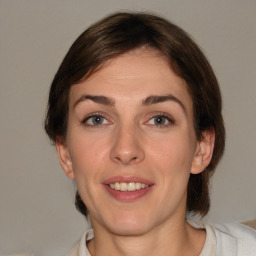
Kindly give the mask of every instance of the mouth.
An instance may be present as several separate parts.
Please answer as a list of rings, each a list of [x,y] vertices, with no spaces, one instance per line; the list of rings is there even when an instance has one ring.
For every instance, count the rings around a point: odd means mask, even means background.
[[[145,196],[151,191],[154,184],[151,182],[147,180],[141,178],[135,177],[112,177],[104,182],[103,184],[111,196],[112,197],[119,201],[128,202],[130,202],[136,200]]]
[[[128,191],[132,192],[133,191],[144,189],[149,187],[150,185],[138,182],[128,182],[130,183],[122,182],[116,182],[114,183],[108,184],[108,186],[112,189],[119,191],[124,191],[122,192]]]

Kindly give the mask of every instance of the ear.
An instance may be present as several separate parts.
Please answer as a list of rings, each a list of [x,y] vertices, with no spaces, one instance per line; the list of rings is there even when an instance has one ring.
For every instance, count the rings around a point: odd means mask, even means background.
[[[215,133],[214,129],[210,129],[208,130],[203,132],[203,138],[199,141],[198,142],[197,147],[194,158],[192,164],[191,172],[192,174],[196,174],[200,173],[205,170],[205,169],[209,164],[212,158],[213,150],[214,150],[215,138]]]
[[[72,161],[70,155],[70,154],[67,147],[64,142],[61,141],[63,140],[57,140],[55,146],[56,144],[56,149],[57,151],[60,164],[63,170],[69,178],[74,179],[74,174],[73,170]]]

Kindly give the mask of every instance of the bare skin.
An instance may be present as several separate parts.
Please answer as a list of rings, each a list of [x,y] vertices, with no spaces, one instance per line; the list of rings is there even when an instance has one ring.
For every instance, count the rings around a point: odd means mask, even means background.
[[[193,102],[187,90],[185,81],[174,73],[163,56],[151,49],[138,49],[117,57],[110,61],[101,69],[84,81],[71,87],[68,127],[67,137],[65,143],[57,142],[56,147],[61,165],[68,177],[75,180],[82,199],[88,208],[95,236],[88,244],[91,255],[123,255],[127,256],[160,255],[176,256],[185,255],[199,255],[205,240],[205,231],[195,229],[185,222],[187,185],[190,174],[196,174],[202,172],[211,160],[214,142],[214,133],[210,131],[204,133],[204,140],[198,141],[195,134],[193,123]],[[133,185],[139,183],[139,188],[133,191],[120,191],[121,182]]]
[[[93,239],[88,242],[87,245],[89,251],[92,256],[97,256],[104,255],[109,256],[113,255],[132,256],[144,256],[157,255],[162,256],[166,255],[175,256],[183,255],[186,256],[198,256],[202,250],[205,241],[206,235],[205,230],[201,230],[195,229],[187,223],[185,222],[178,230],[170,229],[170,231],[162,236],[160,231],[154,231],[144,236],[135,236],[137,237],[129,236],[125,237],[115,236],[97,236],[97,239]],[[163,240],[162,237],[166,237]],[[156,232],[156,234],[152,233]]]

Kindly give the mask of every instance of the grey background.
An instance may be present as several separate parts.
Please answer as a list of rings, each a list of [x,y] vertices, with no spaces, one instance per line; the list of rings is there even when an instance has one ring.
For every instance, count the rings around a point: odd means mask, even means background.
[[[74,187],[71,181],[66,178],[58,163],[55,150],[44,133],[43,122],[49,85],[64,55],[75,38],[90,24],[108,13],[119,10],[154,11],[175,22],[193,35],[208,57],[218,77],[223,95],[224,105],[224,115],[227,132],[227,145],[224,158],[219,166],[213,179],[211,211],[207,219],[215,222],[248,220],[256,217],[256,206],[255,202],[256,188],[255,184],[256,176],[256,135],[256,120],[255,116],[256,102],[255,76],[256,60],[256,14],[256,1],[228,0],[224,1],[188,0],[178,1],[128,0],[124,1],[110,0],[101,1],[77,0],[72,1],[56,0],[33,1],[25,0],[0,0],[0,120],[1,124],[0,141],[0,161],[1,165],[0,192],[0,253],[29,252],[39,256],[62,256],[79,238],[85,229],[86,223],[84,219],[74,208]]]

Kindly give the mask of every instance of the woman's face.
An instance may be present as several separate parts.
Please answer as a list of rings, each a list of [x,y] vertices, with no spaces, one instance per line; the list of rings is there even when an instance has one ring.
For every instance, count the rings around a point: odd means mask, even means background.
[[[201,146],[196,138],[193,126],[193,111],[192,101],[186,87],[185,81],[174,73],[170,68],[165,58],[156,51],[148,49],[141,49],[132,51],[113,59],[105,64],[103,68],[84,81],[71,87],[70,95],[68,129],[65,145],[57,143],[57,148],[61,165],[68,176],[75,179],[80,194],[89,211],[92,223],[95,229],[104,229],[114,233],[126,235],[131,234],[140,234],[150,231],[164,223],[171,222],[178,218],[185,218],[187,185],[190,173],[197,173],[203,170]]]

